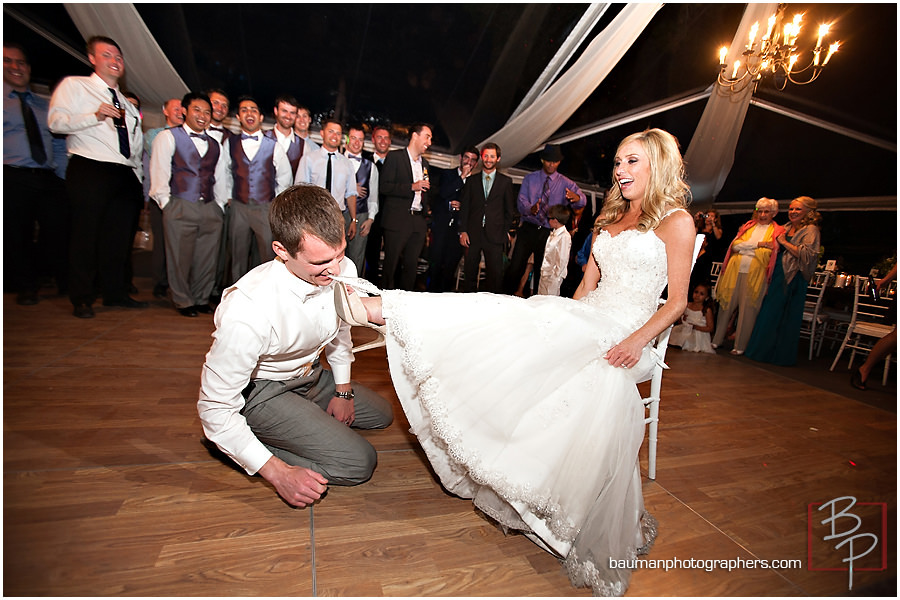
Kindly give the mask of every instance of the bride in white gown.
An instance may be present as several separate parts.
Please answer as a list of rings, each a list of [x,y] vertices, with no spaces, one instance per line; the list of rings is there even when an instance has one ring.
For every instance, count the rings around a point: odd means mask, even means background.
[[[426,294],[396,291],[379,292],[382,298],[359,298],[351,291],[367,287],[365,282],[345,280],[351,293],[336,285],[350,320],[386,323],[387,352],[393,381],[406,417],[445,489],[459,496],[472,499],[475,505],[506,528],[519,530],[563,560],[574,585],[590,585],[596,595],[623,595],[631,570],[610,565],[610,560],[630,560],[648,551],[655,537],[655,521],[644,509],[637,455],[644,436],[644,408],[635,384],[648,378],[656,359],[649,343],[682,314],[686,298],[695,228],[685,208],[688,192],[676,139],[658,128],[625,138],[616,153],[612,191],[598,222],[591,260],[574,299],[540,296],[525,299],[489,294]],[[657,311],[658,297],[668,282],[670,301]]]

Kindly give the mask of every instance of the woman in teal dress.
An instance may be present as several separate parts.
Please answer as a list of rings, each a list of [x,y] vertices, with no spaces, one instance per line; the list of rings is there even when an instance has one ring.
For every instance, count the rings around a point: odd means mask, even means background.
[[[779,254],[768,290],[763,302],[745,353],[750,359],[784,366],[793,366],[797,360],[799,340],[808,285],[817,265],[820,242],[820,235],[818,224],[821,219],[815,199],[802,195],[791,202],[789,210],[789,223],[785,225],[785,232],[776,238]]]

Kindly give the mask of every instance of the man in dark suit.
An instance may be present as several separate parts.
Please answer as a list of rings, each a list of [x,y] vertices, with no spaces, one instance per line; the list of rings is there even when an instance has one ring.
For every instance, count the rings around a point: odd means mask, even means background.
[[[412,129],[408,148],[391,151],[386,158],[380,174],[379,193],[383,203],[384,250],[383,285],[385,289],[413,290],[415,284],[418,259],[425,244],[427,228],[426,219],[429,210],[428,197],[430,186],[428,175],[428,164],[423,155],[431,144],[432,134],[430,126],[425,124],[415,124]],[[395,278],[398,265],[400,269],[399,276]]]
[[[502,286],[503,252],[504,246],[509,240],[509,232],[517,213],[511,178],[496,171],[501,155],[501,149],[496,143],[488,142],[482,149],[481,154],[483,169],[481,174],[469,178],[461,193],[460,230],[460,244],[467,249],[464,266],[465,292],[475,292],[478,284],[478,269],[483,252],[485,263],[485,291],[500,293]]]
[[[429,247],[430,276],[428,286],[428,292],[442,292],[451,291],[454,287],[454,278],[463,250],[459,242],[460,200],[460,193],[467,179],[479,162],[479,153],[477,148],[473,146],[465,149],[461,155],[459,167],[454,169],[446,169],[432,168],[438,176],[436,183],[436,193],[433,197],[431,220],[431,241]]]

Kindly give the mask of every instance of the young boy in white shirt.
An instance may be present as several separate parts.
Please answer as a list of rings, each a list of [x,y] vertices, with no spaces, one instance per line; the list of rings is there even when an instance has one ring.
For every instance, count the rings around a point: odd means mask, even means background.
[[[571,246],[571,236],[566,227],[571,217],[571,209],[564,205],[551,205],[548,212],[548,220],[552,231],[546,242],[543,260],[540,269],[540,278],[538,294],[559,296],[561,284],[567,273],[567,266],[569,261]]]

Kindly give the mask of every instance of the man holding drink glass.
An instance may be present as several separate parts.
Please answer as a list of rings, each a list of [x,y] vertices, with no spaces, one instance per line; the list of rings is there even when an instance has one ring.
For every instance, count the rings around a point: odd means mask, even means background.
[[[128,295],[126,264],[130,257],[132,237],[143,202],[141,181],[143,140],[140,113],[123,95],[117,84],[125,72],[123,55],[117,43],[110,38],[95,36],[87,41],[87,55],[95,71],[90,77],[68,76],[59,85],[51,98],[48,120],[49,130],[67,136],[67,149],[71,157],[66,174],[66,186],[72,205],[72,224],[69,295],[74,308],[73,315],[79,318],[94,317],[92,305],[95,299],[94,281],[98,277],[104,306],[131,308],[146,308],[148,303],[135,300]]]

